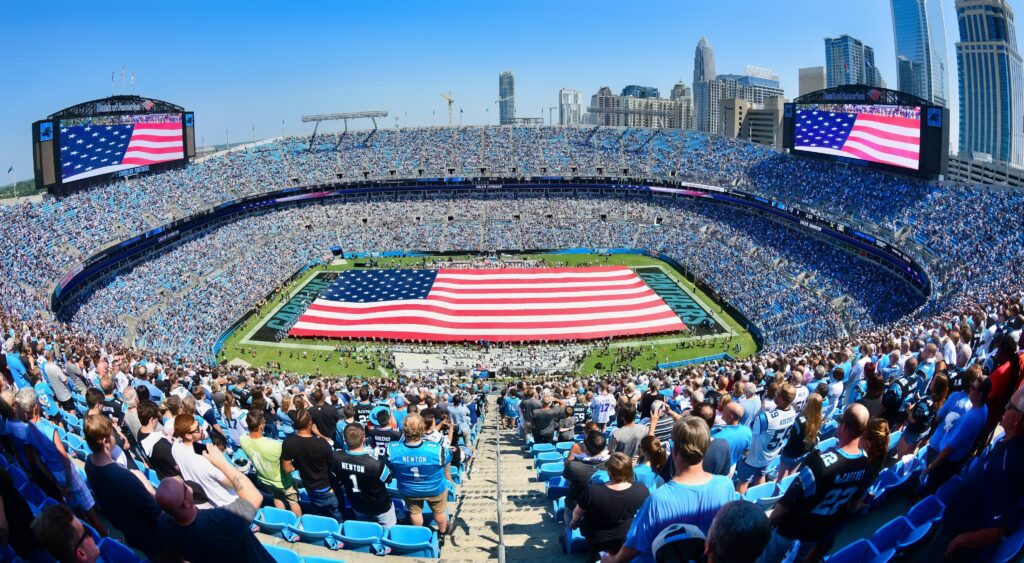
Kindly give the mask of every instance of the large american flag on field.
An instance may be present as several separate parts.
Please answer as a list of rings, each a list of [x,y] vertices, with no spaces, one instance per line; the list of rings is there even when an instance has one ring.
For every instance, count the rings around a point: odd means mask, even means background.
[[[164,119],[144,122],[101,125],[88,123],[61,127],[60,131],[62,180],[67,182],[115,172],[140,166],[156,164],[183,158],[183,147],[182,124],[179,115],[169,115]]]
[[[880,115],[860,112],[852,113],[805,109],[798,109],[795,130],[794,148],[800,150],[856,158],[873,162],[914,169],[919,169],[920,137],[920,119],[898,116]]]
[[[628,267],[589,267],[585,268],[531,268],[409,270],[394,269],[345,271],[314,301],[291,329],[289,335],[431,341],[550,341],[671,332],[686,329],[685,325],[667,304]]]

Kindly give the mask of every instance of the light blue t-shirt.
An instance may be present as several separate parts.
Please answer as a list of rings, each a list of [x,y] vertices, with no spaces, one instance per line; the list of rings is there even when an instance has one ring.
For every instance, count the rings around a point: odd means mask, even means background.
[[[953,428],[961,416],[971,409],[971,404],[967,393],[963,391],[957,391],[949,395],[936,417],[937,426],[929,442],[931,448],[938,449],[947,433]]]
[[[9,353],[6,356],[8,367],[8,369],[11,373],[14,380],[15,384],[19,389],[31,387],[30,383],[26,377],[27,370],[20,358],[19,354]]]
[[[664,485],[664,480],[649,464],[638,465],[633,469],[634,475],[634,482],[648,488],[652,493],[658,488]]]
[[[740,424],[748,427],[752,425],[754,419],[761,410],[761,399],[755,395],[749,399],[745,397],[739,401],[744,410],[744,415],[740,420]]]
[[[749,427],[741,425],[729,425],[722,428],[713,434],[713,438],[722,439],[728,443],[730,448],[730,465],[735,465],[743,455],[749,448],[751,443],[752,432]]]
[[[414,446],[408,446],[403,439],[388,446],[388,462],[396,478],[399,493],[404,497],[431,497],[446,492],[447,486],[444,469],[451,461],[450,450],[435,442],[424,441]]]
[[[988,415],[987,405],[983,404],[981,406],[973,408],[961,417],[955,426],[944,437],[942,444],[939,448],[940,452],[949,446],[953,449],[948,459],[955,462],[964,460],[970,452],[987,421]]]
[[[639,553],[634,562],[655,563],[651,546],[658,534],[668,526],[676,523],[691,524],[699,528],[703,533],[707,534],[714,517],[723,505],[739,498],[730,479],[724,476],[715,475],[704,485],[686,485],[671,481],[654,491],[640,508],[629,530],[624,546],[636,549]]]

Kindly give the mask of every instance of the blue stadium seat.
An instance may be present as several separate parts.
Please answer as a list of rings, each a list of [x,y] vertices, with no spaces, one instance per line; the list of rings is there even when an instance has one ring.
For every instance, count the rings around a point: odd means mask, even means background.
[[[306,556],[302,558],[303,563],[346,563],[342,559],[330,558],[310,556]]]
[[[395,525],[388,529],[381,541],[389,554],[417,557],[436,558],[440,556],[440,551],[438,539],[436,532],[427,527],[417,526]]]
[[[33,483],[29,482],[23,485],[19,490],[24,499],[28,504],[34,515],[38,515],[47,507],[54,504],[58,504],[56,501],[48,497],[43,490]]]
[[[1017,560],[1017,556],[1024,547],[1024,527],[1003,539],[990,561],[993,563],[1006,563]]]
[[[898,430],[890,433],[889,444],[889,451],[892,451],[896,446],[900,440],[902,435],[902,431]]]
[[[567,526],[563,538],[563,552],[567,554],[572,554],[587,553],[587,544],[579,529],[573,529],[569,530]]]
[[[91,453],[91,451],[82,437],[72,433],[67,433],[66,435],[69,448],[74,457],[84,461]]]
[[[565,509],[565,497],[561,497],[552,501],[552,511],[553,517],[556,523],[564,523]]]
[[[774,506],[776,502],[783,496],[779,493],[775,482],[767,482],[762,484],[748,488],[743,497],[746,500],[753,503],[766,510]]]
[[[253,521],[253,531],[260,531],[269,535],[275,535],[283,538],[291,542],[297,541],[298,537],[295,533],[288,530],[288,526],[297,526],[299,519],[291,511],[270,506],[259,509]]]
[[[535,465],[539,466],[545,463],[556,462],[562,462],[564,458],[563,459],[563,454],[555,451],[546,451],[538,454],[535,458]]]
[[[821,441],[817,444],[816,449],[820,452],[824,452],[834,447],[838,444],[838,439],[834,437],[830,437],[832,438],[825,439]]]
[[[337,530],[334,534],[335,541],[338,548],[348,550],[367,553],[383,553],[383,546],[381,541],[385,534],[384,528],[377,523],[352,520],[346,520]]]
[[[560,476],[564,473],[564,464],[561,462],[556,462],[554,463],[546,463],[537,467],[537,477],[539,481],[545,482],[553,477]]]
[[[333,518],[311,514],[303,514],[298,520],[297,525],[286,525],[285,529],[287,541],[299,541],[336,549],[336,541],[333,536],[339,530],[339,522]],[[295,539],[288,539],[294,537]]]
[[[799,473],[794,473],[785,477],[779,482],[779,486],[780,494],[784,494],[796,479]]]
[[[561,476],[549,478],[545,484],[546,496],[548,500],[555,500],[563,497],[567,495],[569,490],[569,483],[565,478]]]
[[[101,540],[98,545],[102,559],[106,563],[141,563],[142,559],[138,557],[132,549],[111,538],[107,537]]]
[[[22,469],[16,465],[13,464],[8,466],[8,470],[15,488],[19,489],[28,482],[29,484],[29,479]]]
[[[882,557],[876,549],[869,541],[861,539],[848,545],[825,560],[829,563],[882,563],[890,559]]]
[[[869,540],[881,554],[891,550],[894,553],[901,552],[921,541],[931,525],[916,527],[904,516],[899,516],[881,527],[871,536]]]
[[[941,520],[943,514],[946,506],[934,495],[926,497],[913,506],[908,513],[907,517],[914,526],[922,526],[926,524],[934,524]]]
[[[960,486],[962,478],[956,474],[936,490],[935,495],[937,499],[941,501],[944,505],[947,504],[953,495]]]
[[[290,549],[268,544],[263,544],[263,546],[277,563],[303,563],[303,558],[296,552]]]
[[[540,454],[546,452],[555,452],[556,450],[555,445],[547,443],[543,443],[541,444],[533,444],[530,448],[531,455],[535,458]]]
[[[556,451],[563,453],[567,452],[572,449],[574,442],[559,442],[555,444]]]

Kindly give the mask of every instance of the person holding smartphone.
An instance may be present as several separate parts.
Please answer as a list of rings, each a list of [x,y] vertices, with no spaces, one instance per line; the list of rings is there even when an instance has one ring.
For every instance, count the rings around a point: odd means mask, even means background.
[[[202,444],[203,432],[196,418],[187,414],[180,414],[174,418],[174,432],[175,442],[172,446],[171,453],[184,480],[197,483],[205,493],[210,502],[197,508],[215,508],[229,505],[238,499],[238,494],[224,474],[211,463],[208,456],[215,455],[223,456],[222,452],[215,447]]]

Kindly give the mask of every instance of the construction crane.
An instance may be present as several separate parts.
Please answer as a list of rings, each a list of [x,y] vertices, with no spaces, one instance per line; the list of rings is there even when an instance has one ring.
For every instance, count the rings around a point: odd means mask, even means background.
[[[450,91],[446,94],[442,93],[439,95],[447,101],[448,111],[448,124],[450,128],[453,124],[453,118],[452,113],[454,101]]]

